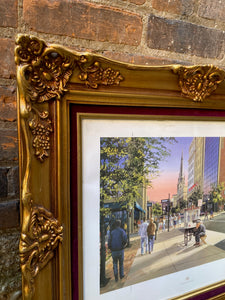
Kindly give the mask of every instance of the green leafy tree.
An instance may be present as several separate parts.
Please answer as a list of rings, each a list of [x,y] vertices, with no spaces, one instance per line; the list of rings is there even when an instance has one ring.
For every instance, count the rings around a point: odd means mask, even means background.
[[[179,207],[181,211],[182,210],[187,207],[187,200],[183,200],[185,199],[181,200],[179,203]]]
[[[202,199],[203,193],[203,191],[202,193],[199,186],[197,189],[193,191],[193,192],[188,198],[188,203],[190,203],[195,206],[197,207],[198,205],[198,200],[201,199]]]
[[[179,208],[176,206],[177,207],[172,207],[171,212],[172,214],[177,213],[179,212]]]
[[[155,203],[154,205],[153,203],[152,211],[154,216],[158,216],[162,215],[162,207],[160,203]]]
[[[174,138],[101,138],[101,155],[100,178],[100,200],[103,204],[109,200],[128,203],[128,204],[132,204],[135,197],[140,196],[140,186],[145,186],[150,185],[149,175],[158,175],[159,163],[169,155],[169,151],[167,148],[168,143],[174,142]],[[102,204],[101,211],[103,214],[108,212],[105,212]]]
[[[223,203],[224,205],[224,201],[225,201],[222,194],[225,188],[224,185],[224,183],[221,183],[217,185],[213,185],[211,190],[210,193],[210,200],[211,198],[214,204],[214,207],[216,207],[216,211]]]
[[[149,178],[150,175],[158,176],[159,168],[159,162],[169,156],[170,152],[168,148],[169,144],[174,142],[175,138],[101,138],[100,143],[101,148],[100,163],[100,220],[101,242],[101,265],[100,269],[101,281],[104,286],[105,279],[105,238],[104,219],[106,215],[110,214],[110,209],[103,206],[107,202],[118,202],[121,208],[133,207],[135,200],[141,197],[140,191],[142,190],[142,187],[146,187],[151,185]]]

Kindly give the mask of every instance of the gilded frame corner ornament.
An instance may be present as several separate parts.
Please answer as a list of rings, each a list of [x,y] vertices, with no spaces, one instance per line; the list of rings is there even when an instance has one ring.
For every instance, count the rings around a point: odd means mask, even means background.
[[[48,45],[42,40],[36,37],[27,35],[20,35],[16,41],[15,60],[17,67],[18,95],[18,116],[20,151],[21,208],[21,237],[19,247],[23,280],[23,300],[30,300],[35,298],[35,279],[42,269],[44,269],[55,256],[58,249],[63,253],[68,248],[69,242],[70,223],[66,219],[69,211],[62,213],[62,209],[70,207],[69,191],[65,197],[66,205],[62,205],[56,183],[60,182],[62,176],[68,176],[68,156],[62,158],[61,133],[68,134],[69,130],[60,118],[62,103],[68,102],[91,105],[156,107],[163,108],[171,107],[204,108],[211,109],[212,107],[218,85],[224,85],[225,71],[213,66],[200,66],[188,67],[177,65],[172,66],[148,67],[136,66],[114,61],[89,53],[79,53],[57,45]],[[225,110],[225,105],[222,101],[214,107]],[[67,118],[69,114],[65,105],[62,115]],[[59,261],[59,269],[65,270],[63,264]],[[50,188],[52,179],[55,183],[54,188]],[[65,171],[60,174],[63,162]],[[70,300],[61,295],[60,300]],[[68,256],[65,265],[71,263]],[[187,103],[186,98],[194,100]],[[37,172],[37,184],[34,177]],[[52,166],[56,166],[54,170],[50,170]],[[63,245],[66,239],[67,245]],[[48,187],[44,188],[45,183]]]
[[[25,36],[21,35],[16,42],[17,46],[15,50],[15,60],[18,67],[18,80],[23,91],[20,92],[23,96],[21,106],[24,106],[21,110],[28,120],[29,127],[33,136],[33,140],[32,144],[36,155],[40,162],[44,162],[49,157],[50,147],[50,136],[53,131],[52,122],[51,118],[49,118],[49,111],[45,109],[39,109],[39,105],[45,102],[60,100],[62,95],[66,91],[65,87],[68,80],[72,73],[74,61],[70,55],[52,47],[47,47],[44,41],[40,40],[35,37]]]
[[[15,62],[19,67],[18,80],[24,87],[26,95],[24,98],[23,109],[25,114],[33,114],[29,121],[29,127],[33,136],[33,146],[37,158],[42,162],[49,156],[50,146],[50,135],[53,131],[52,122],[49,116],[49,110],[39,110],[37,105],[46,102],[60,100],[63,95],[67,90],[65,87],[75,68],[79,70],[78,79],[84,82],[86,86],[95,89],[102,85],[106,86],[119,85],[124,78],[117,70],[114,70],[110,67],[103,68],[99,61],[95,61],[90,64],[88,58],[84,55],[73,55],[68,51],[56,46],[52,46],[48,47],[45,42],[37,38],[26,35],[20,35],[16,42],[17,46],[15,50]]]
[[[195,102],[202,102],[214,92],[217,88],[220,83],[224,81],[225,76],[225,72],[217,67],[210,65],[206,65],[204,66],[182,67],[174,68],[174,72],[178,74],[178,83],[182,91],[182,95],[193,100]]]

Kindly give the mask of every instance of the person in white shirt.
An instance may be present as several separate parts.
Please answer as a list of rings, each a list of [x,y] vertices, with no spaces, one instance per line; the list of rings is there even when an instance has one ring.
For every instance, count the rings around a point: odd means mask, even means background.
[[[147,230],[148,224],[145,219],[145,217],[144,217],[142,222],[139,228],[139,234],[141,238],[141,255],[145,254],[144,253],[144,244],[146,249],[145,253],[146,252],[147,253],[148,242],[147,241]]]

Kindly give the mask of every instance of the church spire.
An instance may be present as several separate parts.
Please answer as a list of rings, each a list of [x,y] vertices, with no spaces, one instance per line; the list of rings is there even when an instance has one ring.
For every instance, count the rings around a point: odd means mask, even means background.
[[[179,178],[183,178],[183,150],[181,156],[180,170]]]

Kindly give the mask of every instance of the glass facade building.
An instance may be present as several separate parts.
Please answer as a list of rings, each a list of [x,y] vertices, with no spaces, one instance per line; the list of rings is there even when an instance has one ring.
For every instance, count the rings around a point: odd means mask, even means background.
[[[220,138],[218,137],[206,137],[205,140],[205,154],[204,175],[204,185],[203,192],[204,190],[204,195],[206,198],[212,188],[213,185],[217,185],[218,181],[218,170],[219,156],[219,152]]]
[[[196,149],[195,144],[195,138],[193,138],[189,148],[189,152],[188,167],[188,196],[192,193],[193,189],[192,189],[194,185],[195,181],[194,175],[195,159],[195,153]]]

